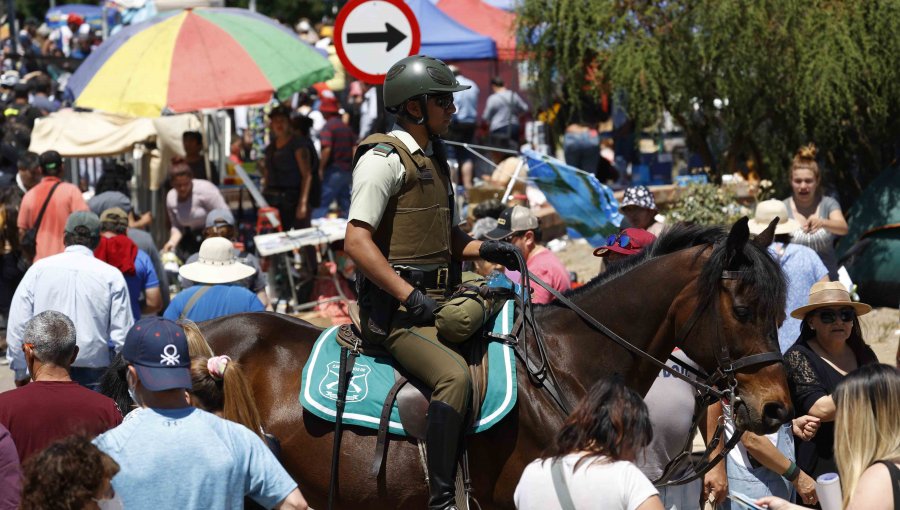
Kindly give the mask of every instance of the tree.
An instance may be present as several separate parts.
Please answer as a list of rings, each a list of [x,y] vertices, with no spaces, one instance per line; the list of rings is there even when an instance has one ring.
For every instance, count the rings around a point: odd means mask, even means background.
[[[689,150],[702,156],[715,173],[732,172],[743,159],[752,161],[761,174],[786,189],[790,159],[796,148],[812,140],[819,146],[830,178],[846,196],[856,196],[875,174],[894,162],[900,148],[900,37],[900,0],[853,2],[835,0],[524,0],[518,20],[521,46],[528,57],[535,90],[544,98],[559,94],[565,102],[574,102],[585,89],[596,93],[614,91],[626,99],[626,109],[639,128],[652,124],[667,110],[684,131]]]

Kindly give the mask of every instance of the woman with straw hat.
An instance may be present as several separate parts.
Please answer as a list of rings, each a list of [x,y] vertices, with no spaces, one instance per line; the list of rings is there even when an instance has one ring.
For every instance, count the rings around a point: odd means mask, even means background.
[[[822,423],[815,438],[808,442],[798,442],[796,446],[797,466],[814,478],[824,473],[837,471],[834,455],[834,432],[835,404],[832,393],[846,375],[861,366],[878,362],[877,357],[863,339],[858,316],[871,312],[871,306],[851,301],[849,293],[840,282],[819,282],[812,286],[807,305],[798,308],[791,312],[792,317],[802,320],[799,338],[785,356],[796,414],[807,414],[820,418]]]

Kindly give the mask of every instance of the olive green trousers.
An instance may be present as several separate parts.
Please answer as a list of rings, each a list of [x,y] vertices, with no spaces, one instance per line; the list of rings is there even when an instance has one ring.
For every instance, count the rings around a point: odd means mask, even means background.
[[[446,403],[461,415],[465,415],[471,397],[472,383],[467,363],[452,344],[446,344],[439,340],[435,325],[415,326],[411,324],[407,310],[401,305],[392,318],[390,330],[386,336],[375,333],[368,328],[369,312],[365,309],[360,309],[360,317],[364,336],[367,341],[378,344],[385,348],[406,371],[432,389],[432,400]],[[440,304],[446,301],[442,291],[430,291],[426,293]]]

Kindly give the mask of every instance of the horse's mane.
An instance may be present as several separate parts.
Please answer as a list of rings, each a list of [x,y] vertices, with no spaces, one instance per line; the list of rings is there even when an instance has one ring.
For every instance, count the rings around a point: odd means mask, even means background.
[[[740,269],[739,284],[752,292],[750,304],[757,316],[779,318],[784,314],[786,290],[781,268],[765,248],[761,248],[752,242],[745,242],[741,253],[734,256],[727,252],[726,243],[728,232],[723,226],[701,226],[679,223],[666,228],[661,235],[638,255],[632,256],[612,265],[608,271],[597,276],[584,285],[567,293],[570,298],[587,293],[609,281],[634,271],[646,263],[659,257],[697,246],[709,246],[713,249],[699,276],[699,305],[703,306],[709,303],[718,295],[719,283],[723,271]],[[555,300],[550,305],[557,304]]]

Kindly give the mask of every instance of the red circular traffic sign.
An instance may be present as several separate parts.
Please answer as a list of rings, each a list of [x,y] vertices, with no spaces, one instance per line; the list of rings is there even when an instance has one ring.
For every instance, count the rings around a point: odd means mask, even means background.
[[[393,64],[401,59],[419,52],[421,41],[418,23],[410,7],[402,0],[351,0],[341,9],[336,20],[333,38],[336,51],[346,70],[354,77],[370,84],[382,84],[387,72]]]

